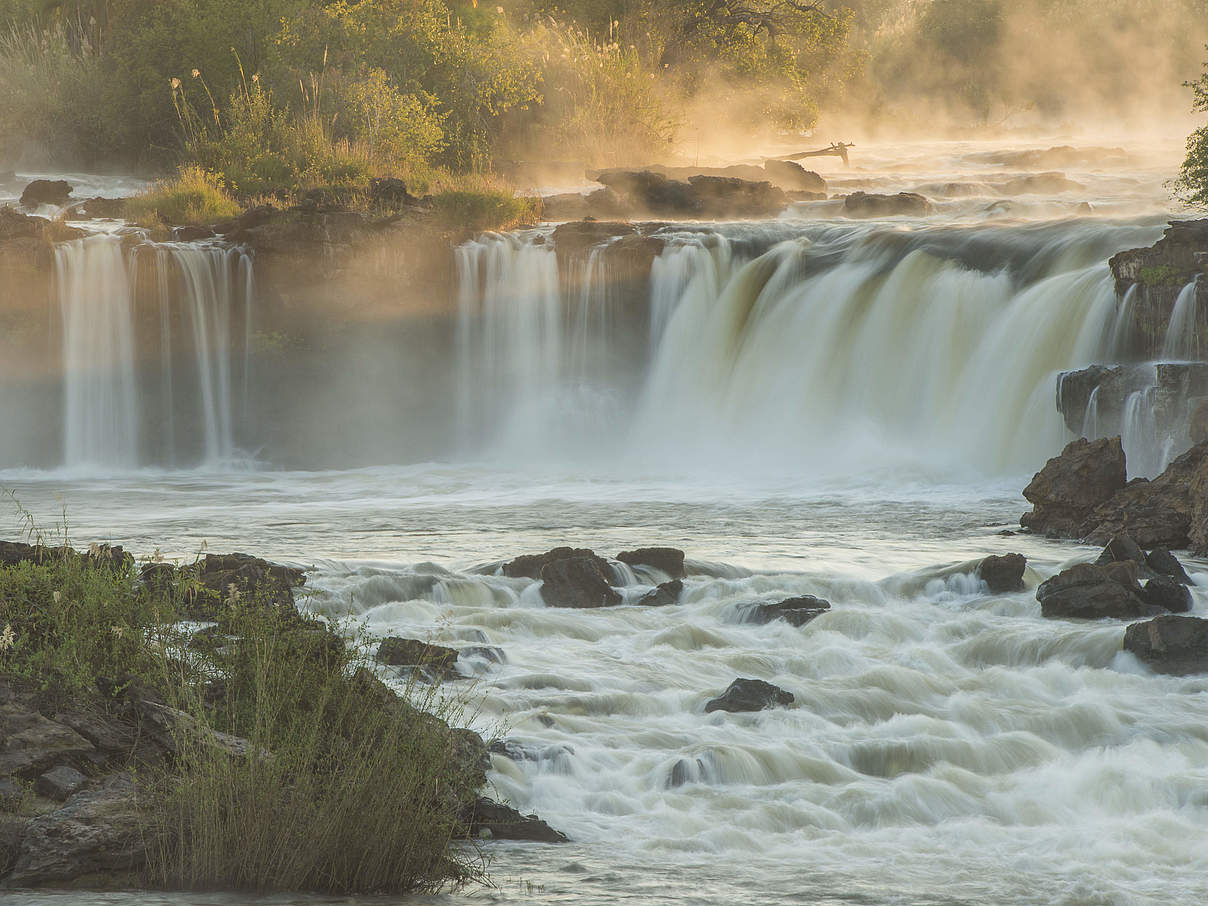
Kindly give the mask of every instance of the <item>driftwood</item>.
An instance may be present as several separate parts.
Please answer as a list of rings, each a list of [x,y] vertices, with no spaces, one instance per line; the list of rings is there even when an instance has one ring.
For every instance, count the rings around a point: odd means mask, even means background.
[[[813,151],[809,151],[773,158],[765,158],[765,160],[788,160],[793,161],[822,156],[837,156],[841,157],[845,166],[849,165],[848,149],[855,147],[854,143],[847,143],[840,142],[832,144],[827,148]]]

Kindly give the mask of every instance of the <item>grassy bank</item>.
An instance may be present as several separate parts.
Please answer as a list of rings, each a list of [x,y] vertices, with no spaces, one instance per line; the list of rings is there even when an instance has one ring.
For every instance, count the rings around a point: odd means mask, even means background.
[[[132,709],[168,727],[165,757],[129,763],[138,780],[138,806],[145,857],[141,884],[166,888],[318,891],[336,893],[425,891],[482,877],[482,868],[473,855],[450,847],[450,840],[464,834],[463,815],[484,779],[479,761],[458,755],[464,739],[441,718],[453,717],[438,691],[425,685],[398,697],[377,679],[361,646],[302,614],[292,605],[292,573],[231,558],[209,558],[179,569],[157,561],[140,566],[118,550],[94,547],[88,554],[44,547],[13,564],[12,549],[1,548],[0,583],[0,678],[35,686],[48,714],[70,706],[129,721]],[[195,621],[203,617],[211,626],[198,633]]]

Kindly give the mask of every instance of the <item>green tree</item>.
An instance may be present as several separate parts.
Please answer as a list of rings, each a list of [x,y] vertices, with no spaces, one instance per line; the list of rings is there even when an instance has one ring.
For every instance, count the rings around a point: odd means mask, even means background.
[[[1176,193],[1185,201],[1198,207],[1208,207],[1208,123],[1191,133],[1187,141],[1187,154],[1179,176],[1175,183]],[[1193,110],[1197,112],[1208,113],[1208,64],[1197,82],[1187,84],[1194,92]]]

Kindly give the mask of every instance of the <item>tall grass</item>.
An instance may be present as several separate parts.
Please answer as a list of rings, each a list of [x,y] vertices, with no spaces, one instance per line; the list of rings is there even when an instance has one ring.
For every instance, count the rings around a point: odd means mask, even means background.
[[[146,191],[129,199],[125,207],[127,217],[142,225],[151,226],[166,222],[172,224],[211,224],[238,216],[243,208],[227,191],[222,178],[206,171],[196,165],[185,165],[172,178],[159,182]]]

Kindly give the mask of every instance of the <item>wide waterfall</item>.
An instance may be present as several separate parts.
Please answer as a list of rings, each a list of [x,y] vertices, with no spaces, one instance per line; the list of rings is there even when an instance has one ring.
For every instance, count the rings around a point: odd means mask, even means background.
[[[484,237],[459,249],[460,298],[459,343],[462,435],[508,453],[555,456],[593,451],[693,463],[708,461],[841,469],[907,464],[994,474],[1025,472],[1059,449],[1068,433],[1053,403],[1057,373],[1116,358],[1127,339],[1122,306],[1104,262],[1111,249],[1151,235],[1135,226],[1041,227],[895,230],[848,226],[787,224],[706,228],[664,228],[654,235],[665,244],[653,264],[639,315],[617,295],[606,242],[578,261],[559,256],[547,232]]]
[[[240,405],[246,406],[253,272],[250,258],[238,249],[194,243],[125,243],[121,237],[102,233],[56,246],[59,309],[61,314],[64,397],[64,464],[72,469],[126,470],[146,464],[220,466],[236,457],[235,421]]]

